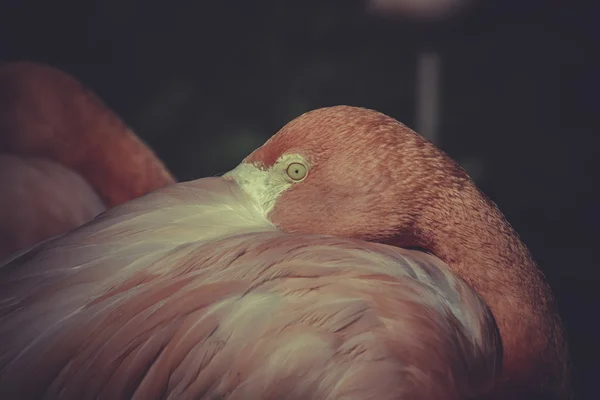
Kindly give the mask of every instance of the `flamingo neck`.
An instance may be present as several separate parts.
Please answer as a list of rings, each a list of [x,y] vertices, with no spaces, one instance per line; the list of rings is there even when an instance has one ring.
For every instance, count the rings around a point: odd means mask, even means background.
[[[492,311],[500,330],[503,342],[504,354],[502,381],[510,382],[511,386],[527,387],[533,385],[532,393],[562,393],[567,390],[569,376],[567,368],[567,345],[551,289],[524,244],[493,202],[492,202],[473,185],[465,188],[456,205],[435,210],[424,217],[425,221],[420,225],[430,227],[423,230],[428,249],[445,262],[466,281],[473,286],[486,301]]]
[[[150,149],[130,130],[116,117],[112,120],[106,121],[105,126],[98,129],[98,135],[91,135],[89,142],[82,144],[82,156],[73,158],[73,167],[81,173],[96,189],[109,207],[131,200],[159,188],[176,182],[164,165]]]

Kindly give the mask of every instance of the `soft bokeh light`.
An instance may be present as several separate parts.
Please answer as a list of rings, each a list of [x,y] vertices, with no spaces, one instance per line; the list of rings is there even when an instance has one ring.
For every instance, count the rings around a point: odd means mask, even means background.
[[[385,15],[386,13],[403,15],[411,18],[424,19],[429,19],[446,17],[459,10],[467,4],[464,3],[470,3],[470,0],[367,0],[368,9]]]

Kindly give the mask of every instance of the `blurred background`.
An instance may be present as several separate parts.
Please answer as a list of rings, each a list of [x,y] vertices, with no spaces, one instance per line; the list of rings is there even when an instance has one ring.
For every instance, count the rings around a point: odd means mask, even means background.
[[[305,111],[324,106],[344,104],[374,108],[394,117],[428,137],[466,167],[480,186],[498,205],[528,245],[556,291],[572,347],[577,399],[597,398],[593,387],[599,371],[600,346],[598,245],[600,218],[598,197],[600,137],[598,129],[599,53],[598,2],[547,0],[470,0],[270,1],[182,1],[120,0],[52,1],[0,0],[0,60],[28,60],[48,63],[69,72],[90,87],[152,147],[181,181],[228,171],[287,122]]]

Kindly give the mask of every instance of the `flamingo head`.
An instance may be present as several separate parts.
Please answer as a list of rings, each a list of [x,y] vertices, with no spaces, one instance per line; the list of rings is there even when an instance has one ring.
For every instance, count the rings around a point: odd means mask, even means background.
[[[366,109],[346,106],[337,106],[315,110],[304,114],[289,123],[262,146],[249,155],[239,166],[225,175],[228,179],[234,179],[255,201],[267,218],[284,231],[335,235],[406,246],[430,247],[432,239],[427,231],[445,217],[444,213],[452,213],[449,200],[472,182],[462,168],[428,141],[394,119],[378,112]]]

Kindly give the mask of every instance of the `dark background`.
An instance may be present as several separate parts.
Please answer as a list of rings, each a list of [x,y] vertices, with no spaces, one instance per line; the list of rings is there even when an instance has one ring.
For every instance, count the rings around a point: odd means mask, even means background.
[[[375,108],[415,128],[416,59],[420,51],[436,51],[441,62],[441,97],[438,145],[476,174],[477,183],[500,207],[528,245],[556,291],[571,342],[578,399],[597,398],[594,387],[600,357],[599,298],[597,291],[600,280],[597,258],[600,217],[597,194],[600,175],[597,165],[600,142],[597,119],[600,65],[598,51],[600,7],[591,2],[571,1],[483,0],[448,19],[415,20],[406,15],[377,15],[367,11],[363,1],[180,1],[176,2],[127,0],[30,1],[0,0],[0,60],[30,60],[48,63],[69,72],[91,87],[152,147],[181,181],[227,171],[289,120],[310,109],[328,105],[345,104]]]

